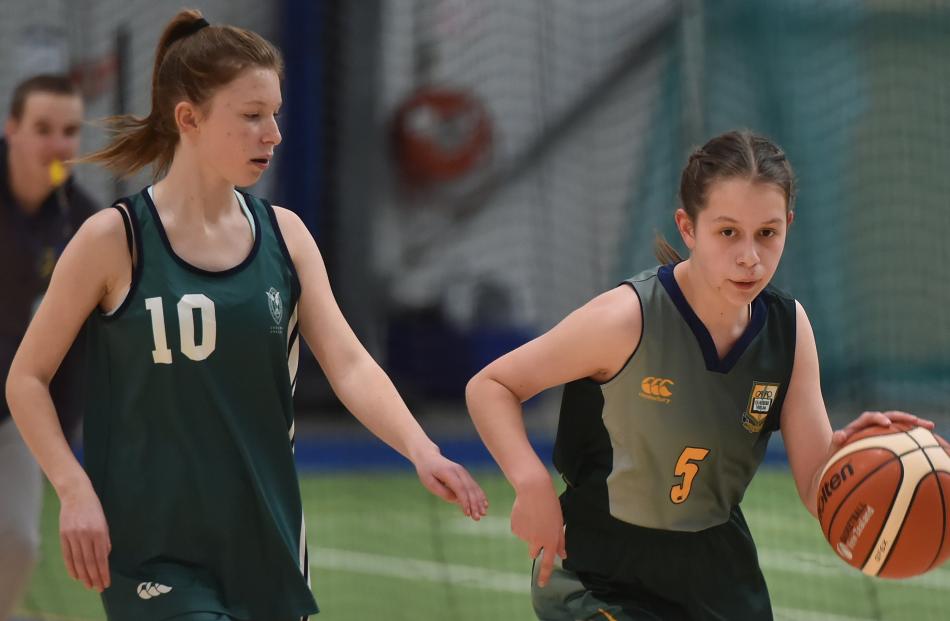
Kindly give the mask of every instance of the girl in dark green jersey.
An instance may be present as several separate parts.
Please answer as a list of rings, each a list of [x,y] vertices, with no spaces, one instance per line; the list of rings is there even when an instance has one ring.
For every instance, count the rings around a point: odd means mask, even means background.
[[[768,285],[778,265],[793,216],[793,174],[783,151],[765,138],[745,131],[724,133],[693,152],[682,174],[676,225],[691,255],[684,261],[664,241],[658,240],[657,256],[664,265],[646,271],[590,301],[544,335],[491,363],[471,380],[467,389],[468,408],[481,436],[517,493],[510,525],[536,559],[532,592],[535,611],[543,621],[722,620],[771,620],[770,602],[752,539],[738,505],[763,456],[770,433],[781,430],[801,502],[815,516],[818,476],[828,457],[859,428],[901,421],[933,428],[933,423],[902,412],[865,412],[844,429],[832,432],[820,391],[817,353],[812,329],[801,305]],[[565,383],[553,461],[567,486],[559,501],[547,469],[528,444],[519,405],[544,389]]]
[[[321,256],[311,235],[294,213],[234,188],[253,185],[265,171],[281,138],[275,118],[280,105],[281,58],[275,48],[252,32],[228,26],[209,26],[197,11],[181,11],[167,26],[158,45],[152,84],[152,111],[146,118],[118,118],[116,139],[91,158],[125,176],[154,163],[158,182],[89,219],[63,253],[46,296],[22,342],[7,382],[7,396],[15,422],[61,499],[60,529],[63,555],[69,575],[101,593],[109,619],[142,621],[283,620],[303,618],[317,610],[309,585],[305,527],[292,453],[294,437],[293,402],[300,334],[306,339],[340,399],[364,425],[414,463],[422,485],[478,520],[487,510],[483,492],[462,467],[444,458],[414,420],[388,378],[356,339],[334,300]],[[84,321],[89,326],[89,403],[86,409],[85,470],[75,460],[58,425],[48,390],[49,381]]]

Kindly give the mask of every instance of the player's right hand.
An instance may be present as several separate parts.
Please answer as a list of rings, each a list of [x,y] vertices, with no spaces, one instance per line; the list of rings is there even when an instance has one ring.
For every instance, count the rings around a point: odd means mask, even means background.
[[[566,555],[563,517],[559,501],[549,476],[516,490],[517,494],[511,513],[511,532],[528,544],[530,557],[535,560],[543,549],[547,552],[541,556],[541,564],[538,580],[538,586],[543,587],[547,585],[555,560],[555,553],[563,559]]]
[[[71,577],[81,582],[88,588],[101,592],[111,585],[108,561],[111,545],[106,519],[100,501],[88,479],[68,491],[60,493],[60,536],[62,552],[67,571]]]
[[[892,423],[903,423],[914,426],[921,426],[932,431],[935,427],[935,423],[931,420],[920,418],[910,413],[899,411],[865,411],[857,418],[842,429],[838,430],[833,433],[829,457],[839,450],[855,433],[869,427],[877,425],[887,427]]]

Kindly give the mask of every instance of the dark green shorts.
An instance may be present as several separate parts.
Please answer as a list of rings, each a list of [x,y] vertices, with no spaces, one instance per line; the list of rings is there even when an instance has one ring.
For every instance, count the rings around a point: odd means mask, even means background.
[[[576,574],[565,569],[558,560],[547,585],[543,588],[537,586],[540,562],[535,563],[532,573],[532,602],[535,613],[540,621],[639,621],[644,620],[663,621],[683,618],[682,611],[665,609],[655,606],[650,610],[633,601],[625,601],[619,596],[611,597],[600,594],[596,595],[586,586]]]
[[[175,563],[166,562],[160,567],[165,573],[156,572],[151,581],[146,581],[130,572],[124,572],[114,565],[110,570],[112,585],[101,596],[108,621],[249,621],[238,607],[224,605],[222,596],[213,586],[214,580],[196,569]],[[289,617],[285,616],[262,619],[259,612],[252,621],[300,621],[300,616]],[[255,613],[243,613],[250,616]]]
[[[535,613],[540,621],[690,621],[711,620],[769,620],[773,618],[767,601],[756,610],[751,610],[742,602],[725,598],[724,607],[710,606],[706,603],[670,601],[635,585],[614,585],[612,589],[604,585],[596,586],[588,585],[575,573],[565,569],[557,562],[546,588],[537,587],[537,581],[540,563],[536,561],[532,574],[532,602]],[[737,611],[740,616],[730,616]]]
[[[727,523],[698,532],[673,532],[624,525],[622,530],[614,527],[596,528],[569,523],[566,532],[568,558],[562,563],[558,561],[547,587],[540,588],[536,585],[540,562],[535,564],[532,586],[532,599],[536,615],[543,621],[719,621],[727,620],[773,621],[768,589],[758,564],[756,549],[741,512],[736,508]]]
[[[689,618],[685,609],[671,602],[665,602],[647,593],[604,593],[596,594],[581,581],[577,574],[564,568],[558,560],[546,587],[538,587],[538,574],[541,563],[537,561],[531,574],[531,601],[535,613],[541,621],[640,621],[675,621]]]

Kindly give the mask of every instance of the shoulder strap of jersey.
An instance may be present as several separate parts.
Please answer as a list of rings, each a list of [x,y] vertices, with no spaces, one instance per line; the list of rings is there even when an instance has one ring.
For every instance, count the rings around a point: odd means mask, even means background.
[[[267,200],[239,190],[244,197],[249,207],[256,210],[260,213],[266,214],[266,217],[259,218],[263,226],[265,222],[268,224],[288,268],[293,275],[294,289],[293,294],[295,300],[299,299],[300,291],[300,280],[296,270],[290,253],[285,241],[279,224],[274,206]]]
[[[761,295],[767,301],[769,318],[771,325],[769,333],[774,349],[782,349],[785,360],[785,365],[788,371],[785,387],[786,388],[793,372],[797,340],[797,311],[795,299],[786,293],[770,284]],[[776,402],[774,415],[770,414],[766,421],[763,432],[770,432],[779,431],[781,427],[781,410],[788,390],[784,389],[779,392],[779,398]]]
[[[119,318],[127,308],[141,278],[144,262],[144,249],[141,243],[142,238],[140,225],[138,205],[141,201],[139,195],[130,195],[116,200],[110,207],[118,211],[122,219],[129,253],[132,266],[132,271],[129,290],[125,298],[116,309],[107,314],[100,315],[104,320],[111,321]]]
[[[134,195],[118,199],[110,206],[118,211],[123,221],[128,249],[134,266],[136,260],[136,252],[140,236],[138,222],[138,215],[135,208],[136,196]]]

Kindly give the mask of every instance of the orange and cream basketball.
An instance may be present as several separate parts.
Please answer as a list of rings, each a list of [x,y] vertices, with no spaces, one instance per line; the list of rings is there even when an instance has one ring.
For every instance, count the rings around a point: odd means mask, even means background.
[[[937,567],[950,557],[950,444],[926,428],[894,423],[888,427],[874,427],[857,432],[828,462],[821,474],[818,496],[818,514],[824,536],[841,559],[868,575],[890,578],[906,578],[926,572]]]

